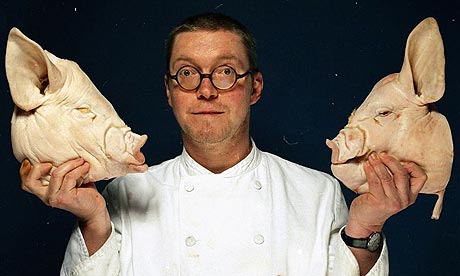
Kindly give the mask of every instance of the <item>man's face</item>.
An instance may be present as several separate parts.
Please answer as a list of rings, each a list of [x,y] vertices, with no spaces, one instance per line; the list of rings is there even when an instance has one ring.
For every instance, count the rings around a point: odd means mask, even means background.
[[[234,86],[227,90],[217,90],[208,78],[204,78],[197,90],[187,91],[182,89],[175,80],[165,80],[168,101],[182,130],[184,142],[191,141],[198,143],[219,143],[227,140],[236,142],[249,138],[249,121],[250,105],[256,103],[260,97],[263,85],[262,73],[256,73],[253,78],[249,74],[238,80]],[[196,68],[202,73],[207,74],[217,67],[225,64],[235,69],[238,75],[249,71],[249,64],[243,43],[237,34],[227,31],[196,31],[181,33],[176,37],[173,47],[169,68],[172,75],[176,74],[177,70],[184,66],[192,66]]]

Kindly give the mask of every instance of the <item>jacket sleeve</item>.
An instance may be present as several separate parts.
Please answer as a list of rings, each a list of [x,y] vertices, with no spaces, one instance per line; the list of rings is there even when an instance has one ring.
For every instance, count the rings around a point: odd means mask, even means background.
[[[60,273],[61,276],[75,276],[79,275],[90,276],[103,276],[107,275],[114,276],[120,274],[120,262],[121,232],[117,226],[119,220],[119,209],[117,205],[117,201],[113,199],[113,194],[106,188],[103,193],[106,200],[111,219],[112,230],[109,237],[102,247],[91,256],[90,257],[81,231],[77,224],[72,233],[68,243]]]
[[[344,242],[340,236],[340,230],[345,227],[347,221],[348,213],[347,206],[340,188],[340,186],[336,181],[335,208],[335,219],[331,231],[329,266],[329,274],[332,276],[360,276],[358,263],[352,252]],[[365,275],[370,276],[385,276],[389,275],[388,250],[385,239],[380,255],[378,259],[370,271]]]
[[[98,276],[111,275],[111,276],[119,274],[120,266],[119,255],[121,235],[115,230],[115,228],[112,222],[112,232],[105,244],[96,252],[93,255],[89,256],[82,234],[78,226],[75,227],[71,235],[65,254],[60,273],[61,276],[73,276],[82,275],[89,276],[93,275]]]

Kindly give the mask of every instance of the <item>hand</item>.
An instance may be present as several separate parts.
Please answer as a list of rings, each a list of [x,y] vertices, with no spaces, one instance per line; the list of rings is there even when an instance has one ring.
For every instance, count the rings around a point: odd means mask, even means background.
[[[21,185],[22,189],[39,197],[45,204],[55,208],[63,209],[72,213],[79,219],[79,226],[85,241],[89,255],[94,254],[105,242],[109,238],[112,228],[109,214],[106,205],[105,200],[97,190],[94,183],[85,183],[84,180],[90,169],[90,165],[81,158],[77,158],[66,162],[62,164],[57,168],[51,172],[51,163],[41,163],[32,166],[28,160],[23,161],[20,170]],[[42,184],[41,178],[46,178],[51,173],[51,175],[48,186]]]
[[[414,203],[419,193],[427,179],[426,173],[416,164],[412,162],[400,162],[393,157],[385,153],[382,153],[378,155],[374,152],[369,156],[369,160],[364,163],[364,169],[369,185],[369,192],[361,195],[354,199],[350,207],[350,211],[349,220],[346,229],[348,235],[359,238],[369,236],[372,232],[381,231],[386,220],[393,215],[403,210]]]
[[[22,189],[37,196],[47,205],[56,208],[62,209],[70,212],[77,216],[80,221],[86,222],[106,212],[105,200],[97,190],[94,183],[90,183],[82,184],[91,166],[81,158],[78,158],[73,160],[67,161],[51,172],[51,177],[48,186],[43,185],[40,179],[49,176],[52,166],[50,163],[40,163],[32,166],[29,160],[24,160],[21,166],[20,171],[21,185]]]

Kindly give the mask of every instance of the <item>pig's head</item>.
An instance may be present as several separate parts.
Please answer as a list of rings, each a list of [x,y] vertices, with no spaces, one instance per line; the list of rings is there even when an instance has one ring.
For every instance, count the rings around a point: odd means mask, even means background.
[[[55,167],[70,159],[82,157],[90,164],[90,171],[84,182],[95,181],[120,176],[132,172],[142,172],[146,170],[145,159],[140,150],[147,140],[147,135],[140,136],[132,132],[130,128],[120,119],[113,107],[98,90],[87,76],[75,62],[59,58],[44,50],[37,44],[25,36],[18,29],[12,28],[8,38],[5,61],[6,72],[12,98],[16,106],[11,121],[11,130],[13,151],[16,158],[21,161],[27,158],[33,163],[42,162],[51,162]],[[43,184],[47,184],[47,179],[42,179]]]
[[[362,165],[371,152],[387,152],[402,161],[413,161],[419,164],[429,176],[421,192],[439,195],[432,217],[438,219],[441,211],[443,195],[450,177],[453,158],[453,146],[451,133],[449,125],[445,117],[433,109],[433,103],[439,100],[443,95],[445,86],[444,73],[444,67],[445,63],[443,45],[436,21],[432,18],[427,18],[418,25],[410,34],[407,41],[403,65],[400,73],[391,74],[378,82],[363,103],[350,116],[347,124],[333,140],[327,140],[326,144],[332,149],[331,166],[333,174],[349,188],[358,193],[368,192],[368,185]]]

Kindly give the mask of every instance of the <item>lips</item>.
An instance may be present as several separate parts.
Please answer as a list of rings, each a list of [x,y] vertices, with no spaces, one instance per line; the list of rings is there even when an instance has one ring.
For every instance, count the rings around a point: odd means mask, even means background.
[[[217,115],[225,113],[222,111],[199,111],[197,112],[192,112],[193,115]]]
[[[331,169],[335,177],[339,179],[345,186],[358,193],[362,193],[367,192],[368,187],[366,184],[366,177],[361,163],[367,158],[369,151],[365,145],[365,133],[356,128],[346,128],[339,133],[335,138],[331,140],[327,139],[326,142],[327,146],[332,150],[331,161]]]

